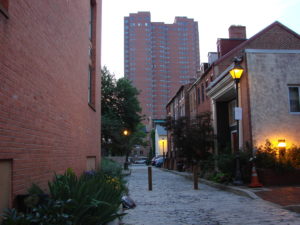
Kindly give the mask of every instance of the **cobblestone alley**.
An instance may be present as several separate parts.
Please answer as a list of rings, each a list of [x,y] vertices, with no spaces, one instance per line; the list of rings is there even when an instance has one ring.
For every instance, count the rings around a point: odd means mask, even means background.
[[[130,197],[136,202],[137,206],[135,209],[126,210],[127,215],[122,219],[123,225],[222,225],[300,225],[300,214],[288,211],[270,203],[260,199],[255,200],[219,190],[201,183],[198,190],[193,190],[193,182],[179,175],[155,168],[152,168],[153,178],[153,190],[148,192],[148,185],[147,166],[131,166],[132,173],[128,178],[128,185],[130,193]]]

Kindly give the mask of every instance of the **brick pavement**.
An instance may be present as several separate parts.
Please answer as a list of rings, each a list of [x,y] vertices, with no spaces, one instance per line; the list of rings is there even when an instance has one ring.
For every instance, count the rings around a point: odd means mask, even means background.
[[[260,191],[256,192],[256,196],[257,195],[265,200],[273,202],[282,206],[295,205],[300,205],[300,187],[298,186],[285,186],[283,187],[268,187],[269,190],[265,191]]]
[[[259,191],[255,192],[256,195],[265,200],[279,205],[286,209],[300,213],[300,186],[282,186],[278,187],[269,187],[265,188],[266,190]]]

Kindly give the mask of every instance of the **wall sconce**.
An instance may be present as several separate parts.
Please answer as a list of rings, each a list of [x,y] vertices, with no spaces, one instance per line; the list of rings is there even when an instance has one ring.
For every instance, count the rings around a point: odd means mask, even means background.
[[[285,139],[279,139],[278,141],[278,145],[277,145],[279,149],[279,158],[284,157],[286,148],[286,144]]]
[[[278,142],[278,146],[277,144],[278,148],[282,149],[283,147],[285,149],[286,148],[286,144],[285,139],[279,139]]]

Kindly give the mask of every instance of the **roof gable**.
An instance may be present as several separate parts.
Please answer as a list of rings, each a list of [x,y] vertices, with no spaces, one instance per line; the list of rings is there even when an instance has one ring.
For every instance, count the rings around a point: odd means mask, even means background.
[[[300,45],[300,35],[290,29],[279,22],[277,21],[274,22],[253,36],[249,39],[239,45],[230,51],[213,63],[215,65],[217,65],[230,57],[233,58],[239,51],[243,50],[253,43],[253,42],[262,37],[270,31],[274,29],[278,28],[285,31],[289,34],[293,36],[297,39],[299,40],[299,47]],[[253,48],[253,46],[250,47]],[[261,48],[263,47],[258,47]]]

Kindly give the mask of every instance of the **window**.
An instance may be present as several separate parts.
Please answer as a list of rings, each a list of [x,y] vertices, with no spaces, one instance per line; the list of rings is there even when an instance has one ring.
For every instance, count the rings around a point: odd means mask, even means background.
[[[93,26],[94,28],[94,5],[91,0],[90,11],[89,26],[89,37],[92,42],[92,36],[94,32],[93,30],[94,30]]]
[[[8,12],[9,0],[0,0],[0,13],[2,13],[7,19],[8,17]]]
[[[235,113],[234,109],[236,106],[236,100],[231,100],[233,101],[228,102],[228,112],[229,126],[235,126],[236,124],[235,116],[234,113]]]
[[[200,87],[198,87],[197,90],[197,103],[200,104],[201,102],[201,97],[200,92],[201,94],[200,89]]]
[[[88,156],[87,159],[86,163],[87,169],[87,171],[92,171],[96,170],[96,157],[94,156]]]
[[[91,104],[92,104],[92,70],[91,66],[89,66],[88,73],[88,103]]]
[[[208,85],[208,78],[205,82],[205,86],[207,89]],[[206,96],[206,99],[208,99],[208,96]]]
[[[96,18],[96,11],[95,2],[96,1],[92,0],[90,2],[90,6],[89,25],[89,38],[90,42],[89,47],[89,56],[88,75],[88,103],[90,107],[94,110],[95,110],[95,78],[96,80],[95,72],[94,67],[95,69],[95,59],[96,55],[95,54],[96,52],[92,50],[95,49],[96,45],[95,41],[96,39],[96,22],[95,24]]]
[[[202,97],[202,101],[203,103],[205,99],[204,90],[204,85],[202,82],[201,87],[201,93]]]
[[[290,112],[293,113],[300,113],[300,86],[290,86],[289,89],[289,98]]]

